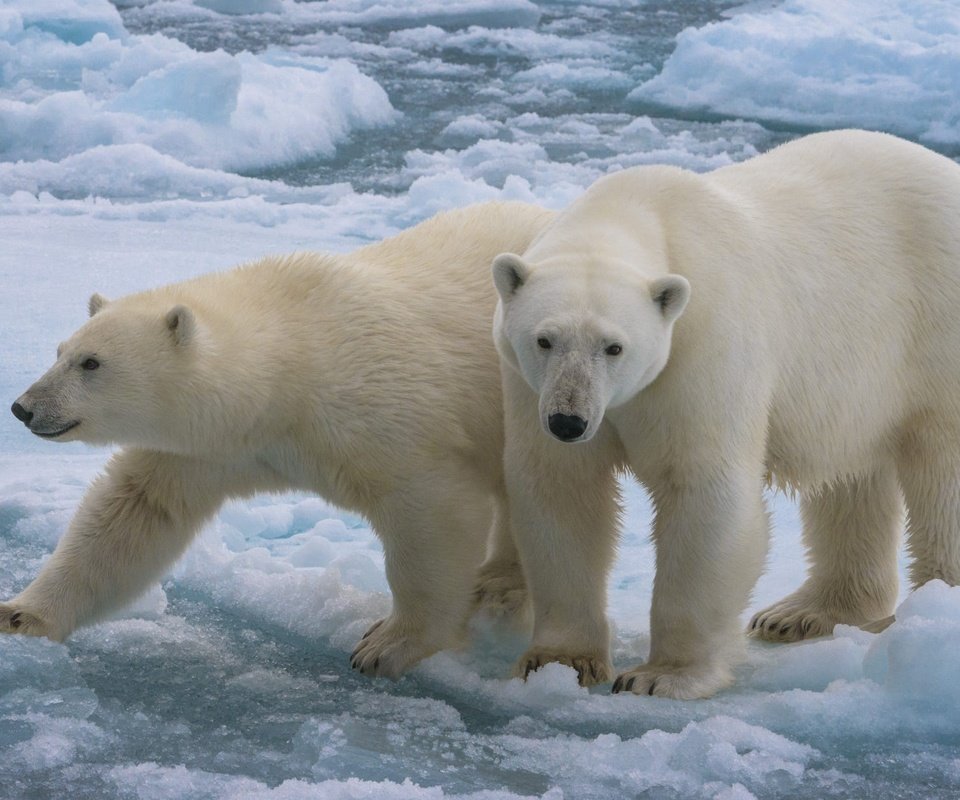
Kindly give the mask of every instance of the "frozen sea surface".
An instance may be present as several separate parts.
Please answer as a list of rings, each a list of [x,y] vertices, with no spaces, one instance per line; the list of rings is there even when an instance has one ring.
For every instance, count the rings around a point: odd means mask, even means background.
[[[739,161],[807,130],[850,124],[895,131],[952,154],[957,144],[958,16],[946,2],[787,0],[783,3],[479,0],[156,0],[9,0],[0,7],[0,393],[10,403],[51,362],[57,343],[83,322],[90,292],[118,295],[279,252],[301,249],[343,251],[391,234],[443,209],[491,198],[518,198],[560,208],[600,174],[632,164],[666,162],[702,171]],[[381,548],[365,521],[303,494],[226,505],[171,574],[119,618],[78,633],[65,644],[0,637],[0,799],[24,798],[550,798],[948,798],[960,795],[960,590],[933,583],[903,601],[896,624],[878,636],[842,627],[830,638],[787,647],[752,643],[735,687],[710,700],[685,703],[578,688],[573,671],[553,664],[524,683],[506,678],[525,636],[478,619],[471,649],[434,656],[395,684],[352,674],[346,654],[367,625],[390,608]],[[0,597],[26,585],[55,544],[107,452],[31,439],[11,415],[0,416]],[[609,591],[616,665],[631,666],[646,654],[652,567],[649,506],[641,487],[628,483],[623,539]],[[750,610],[784,595],[803,580],[803,559],[796,509],[784,496],[770,496],[775,526],[771,558]]]

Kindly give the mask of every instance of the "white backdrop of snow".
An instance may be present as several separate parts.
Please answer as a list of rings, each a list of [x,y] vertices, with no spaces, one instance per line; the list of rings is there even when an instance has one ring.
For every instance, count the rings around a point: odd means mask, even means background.
[[[896,623],[879,636],[844,627],[822,640],[781,647],[752,644],[735,687],[706,702],[683,703],[580,689],[571,670],[553,664],[524,683],[504,677],[525,636],[479,619],[471,650],[434,656],[397,684],[367,681],[350,673],[346,654],[364,627],[390,607],[381,550],[367,523],[314,497],[291,495],[228,504],[165,581],[117,619],[78,633],[68,644],[0,637],[0,795],[168,798],[324,798],[709,797],[945,796],[960,786],[960,591],[935,582],[903,600]],[[621,108],[548,114],[542,102],[622,80],[602,65],[616,58],[613,46],[537,29],[543,9],[531,3],[246,0],[241,6],[213,0],[117,3],[133,15],[215,20],[227,12],[325,28],[303,36],[298,46],[249,53],[201,52],[161,35],[131,35],[113,5],[95,0],[14,0],[0,8],[0,270],[3,284],[0,395],[11,400],[50,364],[57,343],[82,322],[90,292],[118,295],[278,252],[306,249],[342,251],[389,235],[444,208],[492,198],[524,199],[560,208],[601,173],[636,163],[671,162],[702,171],[751,156],[769,133],[756,121],[681,122],[631,115]],[[799,126],[866,125],[949,145],[956,135],[957,11],[947,3],[788,1],[771,9],[744,12],[683,34],[663,70],[632,93],[632,101]],[[527,49],[533,62],[510,81],[491,88],[511,110],[498,119],[462,112],[440,127],[439,147],[412,147],[401,160],[403,191],[391,195],[359,191],[346,182],[292,186],[281,179],[238,174],[307,159],[330,159],[362,128],[382,128],[388,138],[399,117],[383,89],[356,65],[372,55],[432,65],[438,48],[454,44],[478,56]],[[8,596],[28,582],[57,540],[106,453],[34,440],[8,414],[0,420],[0,595]],[[647,535],[651,512],[642,488],[626,482],[627,515],[609,593],[616,664],[627,667],[645,657],[653,558]],[[750,608],[759,608],[800,584],[804,565],[796,509],[786,498],[772,496],[775,533],[769,565]],[[358,43],[337,29],[350,23],[393,29],[381,44]],[[550,14],[591,13],[586,4],[553,3]]]

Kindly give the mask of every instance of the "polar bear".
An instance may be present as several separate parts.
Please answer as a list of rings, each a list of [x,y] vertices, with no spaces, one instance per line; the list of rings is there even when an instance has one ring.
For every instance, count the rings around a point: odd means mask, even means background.
[[[628,469],[647,487],[653,501],[656,562],[649,661],[618,676],[613,690],[681,698],[706,697],[728,684],[743,641],[741,615],[765,560],[769,524],[761,490],[767,482],[799,493],[810,572],[802,588],[755,616],[749,628],[758,637],[784,642],[829,633],[837,622],[861,626],[888,617],[897,596],[897,546],[905,498],[912,585],[936,578],[960,584],[960,190],[960,167],[948,159],[890,135],[842,130],[805,137],[744,163],[701,175],[671,167],[635,167],[600,179],[521,254],[501,254],[492,272],[500,297],[493,330],[504,373],[507,478],[517,541],[534,607],[534,641],[517,666],[522,675],[550,660],[574,665],[586,684],[611,677],[604,580],[614,552],[618,512],[616,473]]]
[[[16,597],[0,606],[0,631],[42,635],[59,640],[135,598],[166,570],[225,499],[278,490],[312,490],[340,507],[364,514],[383,541],[393,612],[369,630],[351,657],[362,673],[395,677],[422,658],[461,641],[477,588],[483,599],[511,608],[524,605],[523,577],[508,528],[502,470],[502,412],[499,365],[489,330],[497,295],[489,279],[489,263],[505,244],[523,250],[554,213],[521,203],[489,203],[443,214],[395,237],[345,255],[303,254],[274,258],[108,302],[98,294],[90,299],[90,319],[59,348],[56,364],[14,403],[13,412],[34,434],[52,440],[124,445],[86,494],[65,535],[37,577]]]

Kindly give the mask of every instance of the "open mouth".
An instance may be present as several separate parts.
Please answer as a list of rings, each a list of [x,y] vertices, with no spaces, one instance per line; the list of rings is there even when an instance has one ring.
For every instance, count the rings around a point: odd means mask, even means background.
[[[49,432],[43,431],[31,430],[31,432],[40,437],[44,438],[53,439],[61,436],[79,425],[80,421],[75,421],[68,424],[64,427],[58,430]]]

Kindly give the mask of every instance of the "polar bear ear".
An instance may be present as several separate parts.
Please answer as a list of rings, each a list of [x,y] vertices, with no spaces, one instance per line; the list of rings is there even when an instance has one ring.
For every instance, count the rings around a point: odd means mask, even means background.
[[[529,269],[522,261],[519,256],[509,253],[504,253],[493,259],[492,272],[495,285],[501,297],[505,301],[509,300],[526,281],[529,274]]]
[[[183,305],[175,305],[167,314],[165,318],[166,326],[173,336],[176,345],[186,345],[192,340],[196,332],[196,321],[193,312],[187,307]]]
[[[678,318],[685,308],[690,297],[691,289],[689,282],[680,275],[668,275],[653,281],[649,284],[650,296],[668,323],[672,322]]]
[[[98,293],[91,294],[88,304],[89,317],[92,317],[96,314],[109,303],[109,299]]]

